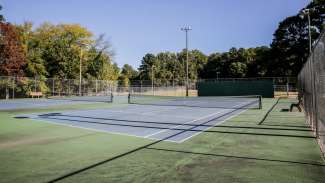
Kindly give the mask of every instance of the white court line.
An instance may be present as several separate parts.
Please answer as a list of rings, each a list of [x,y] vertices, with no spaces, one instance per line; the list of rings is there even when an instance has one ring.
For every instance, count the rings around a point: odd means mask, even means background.
[[[215,113],[205,116],[202,117],[188,122],[184,123],[180,125],[178,125],[174,127],[167,129],[162,130],[152,134],[145,136],[145,138],[150,137],[154,135],[156,135],[163,132],[174,129],[175,128],[182,126],[187,124],[192,123],[196,121],[204,119],[209,117],[220,113],[224,111],[228,110],[230,109],[224,109],[220,111],[216,113]],[[234,107],[238,107],[240,105],[246,106],[244,105],[251,103],[251,101],[249,102],[247,102],[233,106]],[[193,137],[196,134],[202,133],[200,132],[198,133],[194,133]],[[233,111],[237,111],[235,110],[237,109],[233,110]],[[180,144],[182,141],[184,140],[180,141]],[[186,129],[183,130],[186,131]],[[244,110],[245,111],[248,109]],[[232,117],[234,116],[229,116]],[[228,119],[227,117],[226,119]]]
[[[247,111],[247,109],[246,109],[242,111],[237,114],[233,115],[232,115],[221,121],[215,124],[214,125],[203,130],[198,132],[196,132],[192,135],[183,139],[180,141],[176,141],[174,142],[181,143],[182,143],[191,138],[203,132],[204,131],[209,130],[211,128],[216,127],[216,126],[221,124],[228,120],[241,114],[242,113]]]
[[[125,113],[138,114],[142,114],[147,115],[151,113],[160,112],[164,111],[173,110],[180,108],[181,107],[174,107],[172,108],[162,109],[147,111],[149,112],[139,112],[135,113],[137,112],[132,112],[118,111],[119,112]],[[145,107],[144,109],[146,109]]]
[[[160,133],[162,133],[169,130],[174,129],[181,126],[195,122],[199,120],[201,120],[220,113],[225,110],[221,110],[221,111],[207,115],[197,119],[192,120],[182,124],[175,126],[172,127],[167,129],[161,130],[152,134],[145,136],[145,138],[150,137],[156,135]]]
[[[160,112],[172,110],[178,109],[180,107],[174,107],[172,108],[166,109],[154,110],[147,112],[139,113],[142,114],[146,115],[158,112]]]
[[[144,113],[130,112],[115,110],[114,111],[110,111],[108,112],[117,113],[132,114],[133,114],[140,115],[138,114],[145,116],[155,116],[155,114],[149,115],[151,114]],[[191,119],[193,118],[187,117],[186,117],[179,115],[173,115],[173,117],[175,117],[185,119]],[[170,116],[169,114],[158,114],[161,116],[167,116],[171,117]],[[180,108],[178,107],[179,108],[167,109],[166,110],[166,111],[170,110],[174,110]]]
[[[237,116],[242,113],[248,110],[249,109],[242,109],[244,110],[238,113],[239,114],[232,115],[228,117],[222,121],[213,125],[213,126],[207,128],[199,132],[196,132],[192,135],[178,142],[180,143],[184,142],[189,139],[203,132],[204,131],[205,131],[211,128],[216,126],[217,125],[221,124],[230,119],[236,116]],[[251,102],[245,102],[248,104]],[[237,105],[233,107],[236,107],[240,104]]]
[[[50,120],[45,120],[46,118],[41,118],[38,117],[34,118],[28,118],[35,121],[45,122],[46,123],[58,125],[72,127],[72,128],[76,128],[88,130],[97,132],[101,132],[110,134],[123,135],[133,137],[144,138],[144,136],[134,135],[133,135],[126,133],[113,132],[111,131],[101,130],[93,128],[82,127],[77,125],[67,124],[62,123],[58,122],[48,121]],[[158,140],[153,138],[148,138],[146,139],[156,140]],[[48,119],[50,119],[52,118],[49,118]]]
[[[145,136],[133,135],[132,135],[128,133],[114,132],[110,131],[102,130],[91,128],[83,127],[76,125],[66,124],[58,122],[48,121],[50,120],[43,120],[46,118],[33,117],[28,119],[31,119],[29,120],[38,121],[44,123],[52,124],[56,125],[69,127],[73,128],[77,128],[91,131],[103,133],[118,135],[120,135],[132,137],[143,138],[151,140],[162,140],[158,138],[146,138]],[[163,140],[166,141],[175,143],[179,143],[178,141],[170,140],[166,139],[168,140]],[[16,116],[11,116],[14,117]]]
[[[58,125],[65,126],[82,129],[93,131],[106,133],[110,134],[123,135],[133,137],[150,139],[151,140],[162,140],[159,138],[152,138],[150,137],[154,134],[150,134],[146,136],[132,135],[128,133],[112,132],[113,131],[95,129],[93,128],[82,127],[77,125],[67,124],[45,120],[43,120],[47,118],[41,118],[36,116],[36,117],[29,118],[36,121],[46,122],[44,123],[54,124]],[[220,111],[191,121],[185,123],[168,129],[166,129],[159,131],[160,133],[164,131],[170,130],[174,128],[188,124],[211,116],[214,115],[221,113],[223,111],[230,110],[228,109],[224,109]],[[171,140],[167,139],[163,141],[167,141],[177,143],[181,143],[203,132],[197,132],[199,133],[195,133],[191,136],[184,139],[180,141]],[[242,111],[239,113],[231,116],[222,121],[221,123],[231,118],[236,116],[245,111],[247,111],[247,109],[243,111]],[[215,126],[213,126],[204,130],[204,131],[213,127]],[[237,104],[239,105],[233,106],[236,107],[242,104]],[[155,134],[160,134],[156,132]],[[28,115],[32,115],[34,114],[30,114]],[[37,115],[39,114],[35,114],[33,115]]]
[[[155,116],[155,114],[149,115],[150,114],[141,113],[133,112],[129,112],[117,110],[108,110],[108,112],[113,113],[120,113],[129,114],[133,114],[140,115],[138,114],[145,116]],[[191,118],[178,115],[173,115],[173,117],[175,117],[185,119],[193,119]],[[169,116],[170,118],[170,115],[166,114],[158,114],[161,116]],[[174,108],[172,109],[167,109],[170,110],[174,110],[178,108]],[[83,116],[83,118],[86,117],[92,117],[90,116]],[[34,114],[37,115],[38,115],[38,113]],[[78,110],[77,112],[79,112]]]

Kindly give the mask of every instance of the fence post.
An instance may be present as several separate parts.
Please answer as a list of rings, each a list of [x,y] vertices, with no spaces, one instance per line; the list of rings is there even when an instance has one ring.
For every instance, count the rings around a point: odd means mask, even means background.
[[[142,80],[140,80],[140,93],[142,93]]]
[[[52,78],[52,96],[55,96],[55,92],[54,94],[55,91],[55,89],[54,86],[55,88],[54,78]]]
[[[312,88],[313,110],[313,115],[314,115],[313,119],[315,123],[316,138],[319,139],[320,137],[319,125],[318,118],[318,114],[317,97],[318,95],[316,87],[316,81],[318,78],[316,79],[316,63],[314,62],[318,62],[314,58],[315,53],[312,53],[310,54],[311,58],[311,69],[312,77],[311,75],[312,81]]]
[[[97,86],[98,88],[97,83],[98,85],[97,80],[96,78],[95,83],[95,92],[96,94],[94,95],[97,95],[97,90],[98,92]]]
[[[9,89],[7,85],[6,88],[6,95],[5,93],[6,97],[6,100],[10,99],[9,98]]]
[[[287,97],[289,97],[289,78],[287,76],[287,80],[286,87]]]
[[[13,99],[15,99],[15,77],[14,75],[12,83],[13,85],[12,98]]]
[[[37,82],[36,84],[37,80],[36,82],[36,77],[34,77],[34,92],[37,92]]]
[[[70,89],[71,86],[71,82],[70,84],[71,80],[69,78],[68,81],[68,96],[72,95],[71,94],[71,87]]]

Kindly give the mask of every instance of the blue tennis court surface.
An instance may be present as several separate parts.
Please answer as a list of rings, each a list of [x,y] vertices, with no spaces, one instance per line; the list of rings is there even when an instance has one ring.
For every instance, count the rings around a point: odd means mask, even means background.
[[[195,108],[179,106],[166,106],[144,105],[139,105],[133,104],[126,106],[117,107],[106,109],[77,110],[73,110],[61,112],[41,113],[35,114],[21,115],[18,117],[27,117],[41,121],[81,128],[104,132],[133,136],[158,140],[165,139],[163,140],[181,143],[205,130],[222,123],[226,120],[233,117],[246,110],[235,107],[247,105],[247,102],[242,102],[239,104],[235,104],[233,109],[229,108]]]

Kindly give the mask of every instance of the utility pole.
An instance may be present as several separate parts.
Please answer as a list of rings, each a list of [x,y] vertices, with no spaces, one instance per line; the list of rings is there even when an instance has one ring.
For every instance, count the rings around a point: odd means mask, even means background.
[[[83,48],[87,48],[88,45],[79,41],[76,43],[79,47],[80,45],[80,55],[79,70],[79,96],[83,95],[82,94],[82,68],[83,52]]]
[[[220,72],[218,71],[216,72],[217,76],[217,81],[219,81],[219,76]]]
[[[310,13],[309,9],[307,9],[308,13],[307,12],[308,21],[308,25],[309,39],[309,50],[311,54],[312,52],[312,45],[311,30],[311,24]]]
[[[79,96],[81,96],[82,84],[82,63],[83,51],[81,48],[80,55],[79,72]]]
[[[151,81],[152,79],[152,85],[151,83],[152,87],[152,93],[154,96],[154,65],[151,66],[151,73],[152,77]]]
[[[300,14],[300,16],[302,19],[306,16],[307,16],[308,22],[308,29],[309,45],[309,53],[313,52],[312,51],[312,45],[311,30],[311,26],[310,11],[312,10],[308,9],[303,9]]]
[[[187,98],[189,95],[189,91],[188,93],[189,87],[189,83],[188,79],[189,81],[188,65],[189,62],[188,57],[189,56],[188,53],[188,33],[191,29],[192,30],[190,26],[185,27],[180,29],[185,32],[186,36],[186,94]]]

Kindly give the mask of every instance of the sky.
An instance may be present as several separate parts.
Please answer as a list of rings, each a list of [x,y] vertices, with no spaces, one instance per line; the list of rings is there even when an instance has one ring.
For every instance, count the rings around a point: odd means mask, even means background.
[[[96,35],[105,34],[107,39],[111,42],[113,49],[116,54],[114,60],[120,67],[124,64],[129,64],[136,68],[140,65],[142,57],[147,53],[156,53],[164,51],[179,52],[185,47],[185,33],[180,30],[183,26],[191,26],[192,30],[189,33],[189,49],[198,49],[207,55],[216,52],[222,52],[227,51],[232,47],[242,47],[246,48],[266,45],[267,46],[271,43],[274,33],[280,21],[289,16],[295,15],[312,0],[0,0],[0,5],[4,6],[1,12],[10,23],[20,24],[26,21],[31,21],[37,26],[47,21],[55,24],[62,23],[77,23],[85,27]]]

